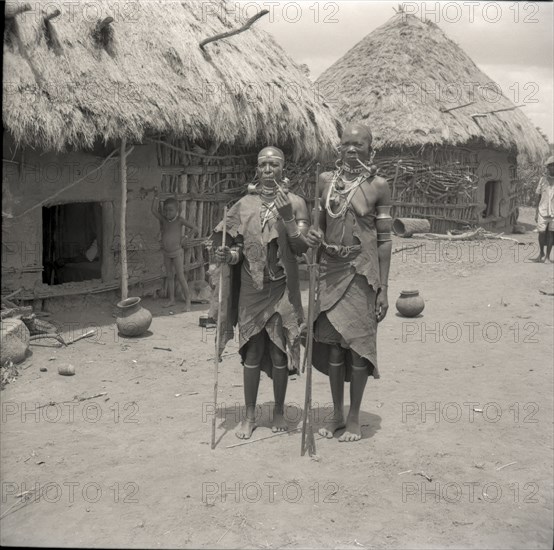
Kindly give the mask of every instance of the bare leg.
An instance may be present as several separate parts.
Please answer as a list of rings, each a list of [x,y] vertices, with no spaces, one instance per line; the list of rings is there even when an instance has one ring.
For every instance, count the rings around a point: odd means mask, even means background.
[[[323,436],[328,438],[332,438],[335,431],[345,427],[343,410],[344,402],[344,383],[345,377],[344,354],[344,350],[337,345],[332,347],[329,354],[329,376],[333,406],[333,412],[331,418],[325,422],[325,426],[319,429],[318,433]]]
[[[274,399],[275,403],[273,412],[272,431],[275,432],[286,431],[288,428],[284,416],[284,404],[288,381],[288,376],[287,359],[286,354],[279,349],[275,344],[271,343],[270,354],[273,366],[272,371],[274,394]]]
[[[248,343],[247,353],[244,363],[243,374],[244,392],[246,411],[246,418],[242,421],[240,426],[236,431],[236,437],[243,439],[249,439],[256,426],[256,406],[260,377],[260,363],[263,352],[263,332],[252,338]]]
[[[535,258],[531,259],[531,261],[536,262],[543,262],[545,258],[544,247],[545,249],[546,239],[546,231],[542,231],[538,233],[539,252],[539,256]]]
[[[174,276],[173,263],[172,259],[164,254],[164,262],[167,279],[168,291],[168,296],[169,302],[163,307],[170,307],[175,305],[175,295]]]
[[[546,259],[550,261],[550,254],[552,251],[552,245],[554,241],[554,231],[548,231],[548,228],[545,232],[546,248]],[[552,258],[552,261],[554,261],[554,258]]]
[[[359,419],[359,414],[363,396],[368,377],[368,367],[365,360],[351,350],[353,359],[352,374],[352,378],[350,386],[350,409],[347,418],[346,425],[346,429],[344,433],[339,439],[340,442],[346,442],[357,441],[361,439],[361,429]]]
[[[178,280],[182,289],[186,304],[185,311],[190,311],[191,306],[190,299],[190,293],[187,281],[184,272],[184,255],[182,251],[174,260],[174,265]]]

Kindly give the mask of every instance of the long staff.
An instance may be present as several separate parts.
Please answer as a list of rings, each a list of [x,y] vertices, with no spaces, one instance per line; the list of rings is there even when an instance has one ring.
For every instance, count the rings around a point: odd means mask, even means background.
[[[306,345],[305,357],[306,373],[305,399],[304,403],[303,416],[301,450],[301,456],[304,456],[307,449],[310,457],[316,452],[312,418],[311,402],[312,390],[312,366],[313,344],[313,327],[315,320],[316,294],[319,274],[317,262],[318,254],[317,248],[313,248],[310,255],[309,270],[309,294]],[[315,212],[315,218],[313,223],[313,227],[317,232],[319,229],[319,204],[320,200],[319,195],[319,181],[320,163],[317,163],[316,169]]]
[[[217,328],[215,342],[214,373],[214,409],[212,421],[211,440],[211,449],[215,449],[215,436],[216,424],[218,388],[218,370],[220,358],[219,349],[220,343],[222,312],[223,286],[223,269],[224,265],[220,265],[218,299],[218,309]],[[228,206],[224,206],[223,225],[222,248],[224,248],[226,244],[227,207]]]

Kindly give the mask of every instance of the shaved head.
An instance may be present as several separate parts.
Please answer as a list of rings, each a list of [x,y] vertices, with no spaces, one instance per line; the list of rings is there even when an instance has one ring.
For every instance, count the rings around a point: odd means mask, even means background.
[[[258,154],[257,173],[261,181],[265,182],[264,185],[274,186],[276,182],[282,181],[285,159],[283,151],[276,147],[270,146],[262,149]]]
[[[263,148],[259,153],[258,156],[258,162],[265,160],[270,160],[274,159],[279,160],[284,164],[285,160],[283,151],[276,147],[271,146]]]
[[[354,122],[346,125],[343,132],[342,140],[344,141],[346,137],[363,137],[367,139],[368,145],[372,145],[372,134],[369,126],[359,123]]]
[[[350,123],[345,126],[341,139],[340,149],[342,162],[350,167],[350,169],[359,169],[361,163],[365,163],[370,159],[372,151],[372,134],[368,126],[360,123]]]

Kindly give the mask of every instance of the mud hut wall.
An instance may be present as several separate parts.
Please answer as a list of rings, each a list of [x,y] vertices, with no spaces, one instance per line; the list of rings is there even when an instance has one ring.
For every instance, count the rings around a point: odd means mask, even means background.
[[[100,286],[117,281],[119,274],[119,236],[120,186],[119,165],[117,155],[102,165],[108,155],[115,147],[108,147],[102,152],[84,152],[52,153],[29,149],[18,149],[8,139],[4,139],[3,160],[3,213],[13,217],[3,216],[2,261],[2,289],[13,289],[22,287],[28,292],[47,296],[52,288],[42,283],[43,260],[43,207],[72,203],[93,202],[102,204],[102,243],[98,243],[102,260],[102,280],[88,281],[54,286]],[[128,196],[127,229],[129,277],[142,278],[161,274],[160,224],[150,212],[152,195],[145,195],[147,190],[160,185],[161,173],[157,163],[155,145],[136,146],[128,158]],[[67,189],[62,190],[77,180],[81,180]],[[56,287],[56,295],[62,290]]]
[[[398,217],[427,218],[431,224],[431,231],[441,233],[468,225],[477,224],[498,227],[509,225],[515,209],[515,157],[506,151],[497,151],[483,147],[474,146],[470,147],[437,147],[394,149],[384,149],[377,152],[374,162],[379,169],[379,174],[387,179],[391,189],[393,201],[393,216]],[[496,209],[498,213],[500,200],[508,201],[508,215],[500,217],[485,219],[480,215],[485,208],[485,185],[487,181],[497,178],[500,184],[496,196]],[[468,180],[457,192],[441,193],[440,188],[444,182],[449,190],[454,191],[459,180]],[[400,160],[400,168],[396,168]]]
[[[136,145],[127,158],[127,224],[126,231],[128,274],[130,278],[136,278],[140,280],[162,275],[163,257],[161,250],[161,227],[159,222],[151,212],[154,187],[160,187],[162,179],[162,173],[158,165],[156,147],[152,144]],[[120,278],[119,238],[120,226],[120,182],[118,174],[116,187],[118,198],[114,205],[116,222],[113,248],[116,270],[116,279]],[[115,165],[119,170],[119,162]]]
[[[479,163],[477,171],[478,177],[478,186],[476,190],[476,202],[480,205],[475,208],[478,219],[478,224],[487,227],[500,229],[509,227],[515,222],[513,218],[517,203],[518,184],[516,174],[516,161],[513,155],[506,151],[500,151],[486,148],[478,150],[479,158]],[[492,215],[488,218],[483,216],[486,207],[485,198],[486,183],[490,181],[498,182],[495,192],[492,208]]]

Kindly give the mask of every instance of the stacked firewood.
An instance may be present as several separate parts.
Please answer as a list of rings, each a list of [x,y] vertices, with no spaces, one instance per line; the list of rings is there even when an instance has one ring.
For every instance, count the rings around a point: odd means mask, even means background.
[[[393,200],[405,202],[428,202],[454,204],[468,202],[473,202],[473,195],[477,185],[477,178],[474,167],[469,165],[464,166],[457,164],[434,166],[415,158],[386,158],[375,161],[378,171],[378,175],[387,179],[393,188]]]
[[[378,170],[377,175],[386,179],[392,187],[394,193],[393,200],[401,202],[428,202],[450,204],[470,203],[474,202],[474,192],[477,188],[478,178],[476,174],[476,165],[456,163],[434,165],[413,157],[375,159],[374,164]],[[293,192],[309,200],[313,198],[316,168],[316,162],[301,164],[287,163],[286,174],[291,183],[290,187]],[[332,164],[321,165],[321,172],[335,169]]]

